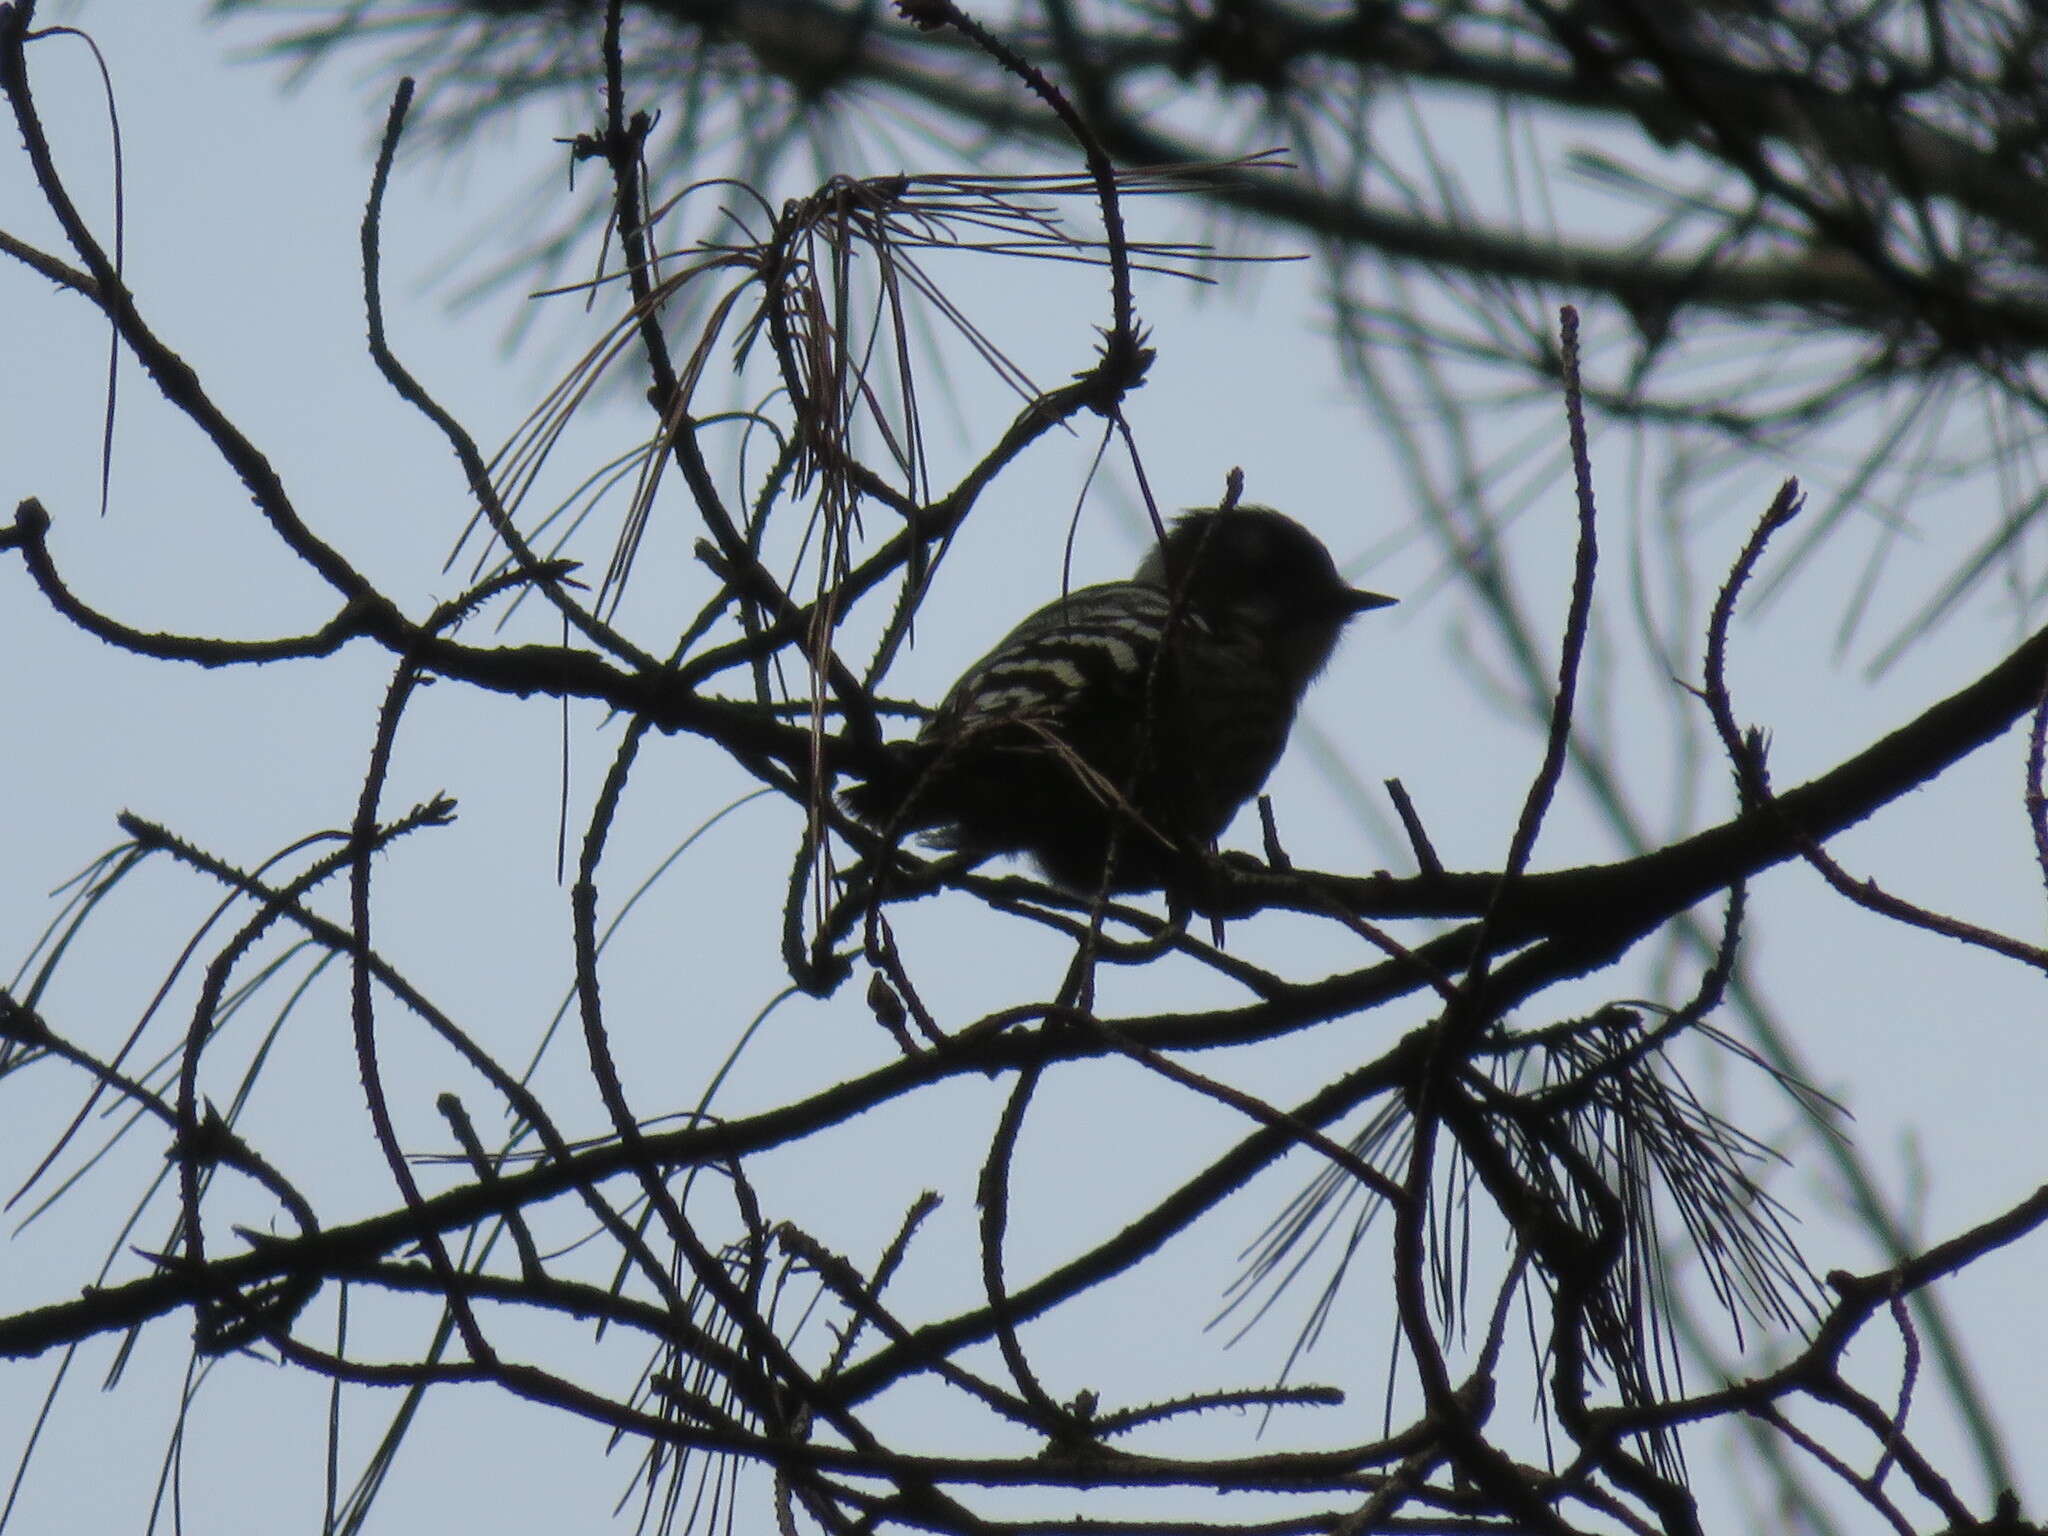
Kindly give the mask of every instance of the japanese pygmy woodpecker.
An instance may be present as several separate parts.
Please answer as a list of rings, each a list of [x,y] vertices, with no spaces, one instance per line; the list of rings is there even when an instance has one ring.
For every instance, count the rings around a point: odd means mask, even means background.
[[[1001,853],[1029,854],[1053,881],[1076,892],[1142,890],[1178,884],[1263,782],[1282,753],[1299,704],[1352,617],[1395,600],[1346,585],[1323,543],[1298,523],[1268,508],[1196,509],[1180,515],[1130,578],[1075,590],[1029,616],[959,678],[914,740],[890,746],[887,766],[845,792],[843,803],[859,820],[887,833],[927,832],[944,848],[979,857]]]

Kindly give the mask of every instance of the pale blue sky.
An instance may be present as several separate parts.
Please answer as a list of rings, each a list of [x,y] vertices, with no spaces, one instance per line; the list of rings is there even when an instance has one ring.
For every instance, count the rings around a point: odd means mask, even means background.
[[[380,383],[364,351],[356,238],[386,77],[328,68],[285,95],[274,68],[228,60],[261,34],[202,26],[196,4],[44,6],[91,29],[109,60],[126,138],[128,276],[144,313],[272,459],[308,520],[417,612],[459,587],[439,566],[469,509],[440,439]],[[1314,525],[1342,558],[1387,552],[1349,576],[1410,601],[1362,622],[1313,696],[1308,723],[1370,785],[1401,777],[1453,867],[1497,864],[1540,745],[1497,712],[1455,658],[1471,630],[1419,537],[1404,537],[1401,480],[1318,339],[1312,266],[1252,272],[1202,299],[1162,281],[1140,291],[1161,359],[1132,410],[1154,484],[1168,506],[1212,500],[1232,464],[1246,468],[1250,494]],[[290,669],[212,673],[123,657],[50,617],[11,556],[0,567],[0,706],[9,727],[0,776],[0,942],[9,972],[53,910],[48,893],[117,839],[113,815],[129,808],[246,865],[350,812],[388,664],[364,647]],[[2038,979],[1849,909],[1802,870],[1779,870],[1756,889],[1749,962],[1881,1175],[1931,1238],[1984,1218],[2043,1179],[2048,1041]],[[44,501],[61,567],[86,599],[139,625],[246,637],[310,631],[332,612],[198,438],[124,368],[110,515],[96,512],[104,333],[81,303],[14,264],[0,269],[0,494]],[[405,729],[388,807],[446,788],[462,802],[460,822],[381,865],[382,942],[509,1061],[525,1060],[567,974],[567,896],[552,877],[559,717],[552,705],[466,698],[441,685]],[[606,971],[615,1035],[637,1108],[681,1110],[781,978],[772,939],[795,813],[761,801],[714,828],[627,927]],[[385,215],[388,317],[395,349],[488,447],[517,427],[563,354],[499,348],[520,297],[508,290],[451,315],[443,260],[496,255],[480,222],[516,218],[573,126],[530,113],[450,166],[406,160]],[[1856,561],[1844,555],[1737,634],[1738,703],[1774,731],[1777,780],[1791,785],[1973,677],[2012,640],[2014,614],[1976,608],[1875,683],[1830,650]],[[1025,1134],[1010,1266],[1025,1275],[1113,1227],[1241,1126],[1130,1067],[1054,1081]],[[398,1468],[380,1529],[596,1530],[629,1476],[630,1452],[600,1459],[603,1435],[474,1390],[440,1397]],[[903,1280],[921,1307],[975,1294],[979,1277],[953,1269],[972,1225],[972,1176],[999,1090],[961,1084],[928,1104],[847,1127],[822,1157],[770,1160],[763,1181],[783,1212],[841,1251],[872,1251],[917,1188],[951,1177],[930,1249]],[[1271,1325],[1227,1356],[1200,1326],[1264,1215],[1302,1176],[1290,1167],[1146,1271],[1147,1292],[1089,1308],[1034,1337],[1059,1397],[1130,1371],[1151,1394],[1271,1376],[1292,1324]],[[2022,743],[2015,733],[1839,844],[1841,858],[1929,904],[2040,939],[2042,898],[2020,815]],[[1060,582],[1058,548],[1094,445],[1050,442],[1000,482],[951,559],[891,691],[924,699]],[[83,1353],[14,1516],[17,1531],[141,1530],[185,1360],[183,1321],[150,1333],[118,1391],[96,1395],[108,1347]],[[186,1529],[210,1533],[313,1528],[319,1515],[321,1388],[241,1358],[216,1365],[187,1444]],[[363,1119],[338,987],[294,1021],[246,1124],[342,1216],[393,1202]],[[157,870],[111,904],[49,998],[53,1025],[103,1046],[124,1034],[213,893]],[[1064,960],[1058,950],[950,901],[902,914],[905,953],[953,1020],[1050,988]],[[1949,1295],[2021,1456],[2048,1425],[2048,1348],[2038,1344],[2038,1259],[2017,1251],[1980,1266]],[[25,1232],[4,1227],[0,1309],[61,1297],[87,1280],[161,1148],[143,1136]],[[853,989],[776,1013],[722,1101],[735,1109],[877,1064],[889,1050]],[[613,841],[616,900],[745,783],[693,743],[655,743]],[[1086,364],[1097,302],[1073,277],[1002,271],[963,290],[1045,383]],[[56,40],[34,51],[39,103],[79,201],[103,231],[111,215],[105,120],[89,56]],[[1298,742],[1271,786],[1297,858],[1333,869],[1406,868]],[[1203,1058],[1201,1068],[1287,1101],[1417,1020],[1413,1009],[1274,1049]],[[1670,680],[1627,660],[1601,709],[1647,808],[1668,803]],[[1607,542],[1604,633],[1629,654],[1628,552],[1657,480],[1595,442]],[[1514,533],[1531,610],[1556,634],[1573,514],[1563,490],[1541,497]],[[445,1149],[434,1094],[478,1089],[393,1023],[388,1068],[411,1145]],[[1841,1196],[1810,1149],[1775,1178],[1823,1271],[1875,1259],[1832,1217]],[[1,1086],[0,1153],[17,1170],[76,1107],[79,1084],[47,1069]],[[634,593],[649,645],[702,598],[686,536],[656,537]],[[1123,573],[1138,549],[1129,493],[1109,482],[1089,502],[1073,560],[1076,581]],[[1387,1337],[1378,1298],[1367,1290],[1301,1379],[1374,1382]],[[1276,917],[1232,931],[1232,947],[1296,967],[1362,963],[1354,944]],[[1785,468],[1759,465],[1755,506],[1730,504],[1697,538],[1696,584],[1711,587]],[[1616,850],[1571,794],[1547,827],[1538,866],[1594,862]],[[49,1360],[0,1367],[0,1449],[20,1444],[54,1366]],[[1215,995],[1209,980],[1150,972],[1110,983],[1104,1005],[1139,1012]],[[0,162],[0,226],[55,246],[12,136]],[[574,720],[578,814],[615,738],[586,711]],[[603,1129],[574,1059],[547,1080],[573,1130]],[[958,374],[958,413],[976,434],[1010,409],[983,381]],[[622,400],[577,439],[597,456],[645,429]],[[1742,1081],[1747,1128],[1771,1140],[1791,1113]],[[418,1327],[366,1308],[358,1342],[408,1348]],[[1646,986],[1641,964],[1557,1002],[1565,1010]],[[359,1458],[388,1401],[354,1406],[346,1456]],[[1955,534],[1932,508],[1919,542],[1939,562]],[[1713,773],[1697,823],[1720,818],[1730,796]],[[1190,230],[1152,202],[1155,235]],[[160,1211],[130,1241],[160,1241]]]

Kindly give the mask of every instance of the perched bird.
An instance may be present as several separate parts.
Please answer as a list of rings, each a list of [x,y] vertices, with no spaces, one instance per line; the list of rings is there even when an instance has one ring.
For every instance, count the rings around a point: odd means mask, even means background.
[[[1053,882],[1079,893],[1143,890],[1178,884],[1267,777],[1285,745],[1299,702],[1353,616],[1395,600],[1346,586],[1325,546],[1300,524],[1268,508],[1194,509],[1180,516],[1130,579],[1076,590],[1029,616],[959,678],[914,741],[891,745],[888,765],[845,792],[841,801],[854,816],[884,833],[929,832],[938,846],[976,856],[1029,854]]]

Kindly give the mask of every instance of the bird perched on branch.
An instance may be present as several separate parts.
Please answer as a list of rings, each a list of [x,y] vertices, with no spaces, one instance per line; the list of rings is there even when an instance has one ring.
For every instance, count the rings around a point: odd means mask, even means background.
[[[1298,705],[1352,617],[1395,600],[1346,586],[1325,546],[1300,524],[1268,508],[1195,509],[1180,516],[1130,579],[1075,590],[1029,616],[959,678],[914,741],[892,744],[887,765],[844,793],[841,801],[855,817],[889,836],[928,831],[939,846],[978,857],[1002,853],[1029,854],[1051,880],[1077,893],[1141,891],[1179,883],[1268,776],[1285,745]]]

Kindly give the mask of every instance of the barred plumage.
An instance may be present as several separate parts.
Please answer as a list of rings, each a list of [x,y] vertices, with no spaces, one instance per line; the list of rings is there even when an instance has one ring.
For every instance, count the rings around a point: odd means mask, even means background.
[[[914,741],[893,746],[891,765],[842,797],[850,812],[881,831],[929,831],[940,846],[977,855],[1027,853],[1056,882],[1078,892],[1144,890],[1174,883],[1264,782],[1284,747],[1299,701],[1351,617],[1394,600],[1346,586],[1322,543],[1294,521],[1264,507],[1184,513],[1130,579],[1080,589],[1032,614],[961,676]]]

